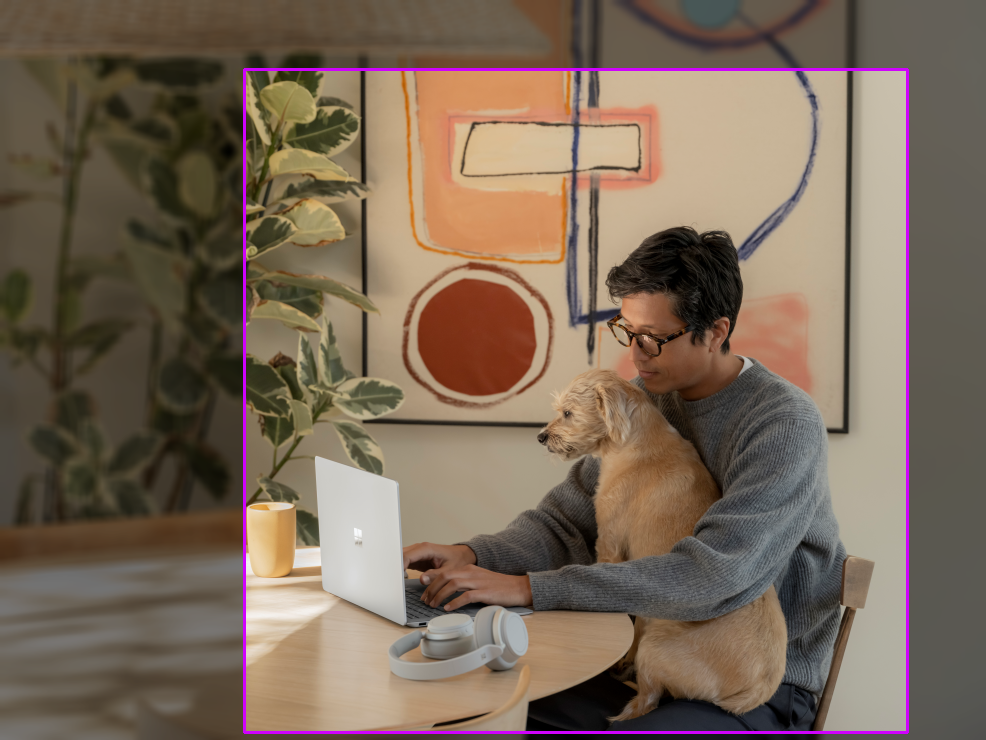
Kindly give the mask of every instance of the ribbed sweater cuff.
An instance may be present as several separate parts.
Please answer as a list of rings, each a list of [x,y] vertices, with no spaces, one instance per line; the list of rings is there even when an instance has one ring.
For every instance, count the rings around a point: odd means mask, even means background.
[[[475,554],[477,559],[477,566],[489,570],[498,570],[493,566],[497,565],[495,542],[495,538],[488,535],[480,535],[467,541],[454,543],[454,545],[465,545],[471,548]]]
[[[578,608],[578,599],[571,581],[558,577],[558,571],[528,572],[532,595],[534,611],[541,611]],[[585,605],[580,608],[585,610]]]

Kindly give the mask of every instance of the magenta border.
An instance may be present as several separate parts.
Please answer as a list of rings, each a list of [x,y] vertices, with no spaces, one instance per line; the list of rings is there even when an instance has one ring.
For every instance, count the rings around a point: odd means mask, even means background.
[[[246,71],[339,71],[343,72],[412,71],[538,71],[653,71],[686,72],[873,71],[905,72],[905,729],[865,731],[804,731],[797,734],[823,735],[828,734],[908,734],[910,729],[910,666],[909,653],[910,631],[909,608],[909,497],[910,487],[909,464],[909,304],[910,210],[909,192],[910,158],[910,73],[908,68],[818,67],[790,68],[591,68],[424,68],[410,67],[404,68],[378,67],[260,68],[243,68],[243,94],[245,99]],[[244,556],[242,566],[242,694],[244,705],[242,712],[243,733],[247,735],[264,734],[344,734],[348,735],[405,734],[436,734],[435,730],[403,731],[370,730],[308,731],[250,731],[245,729],[246,659],[246,560]],[[248,491],[246,471],[246,317],[244,308],[243,320],[242,401],[242,472],[244,502]],[[578,732],[532,731],[468,731],[454,734],[587,734]],[[756,731],[748,732],[678,731],[673,734],[776,734],[776,731]],[[246,162],[243,158],[243,234],[245,251],[245,192]],[[669,734],[662,731],[634,731],[620,734]],[[246,550],[246,527],[244,514],[242,537],[244,554]],[[244,105],[242,123],[244,133],[246,126],[246,110]],[[244,284],[246,280],[246,259],[242,269]]]

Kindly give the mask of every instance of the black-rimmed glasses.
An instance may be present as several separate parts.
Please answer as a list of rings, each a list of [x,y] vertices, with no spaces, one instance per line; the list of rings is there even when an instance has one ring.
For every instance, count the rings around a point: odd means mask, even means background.
[[[689,325],[671,334],[664,338],[660,338],[652,335],[633,332],[617,322],[622,319],[622,315],[618,314],[607,322],[614,336],[621,345],[629,348],[636,337],[639,348],[646,354],[653,357],[659,356],[663,345],[693,330],[695,326]]]

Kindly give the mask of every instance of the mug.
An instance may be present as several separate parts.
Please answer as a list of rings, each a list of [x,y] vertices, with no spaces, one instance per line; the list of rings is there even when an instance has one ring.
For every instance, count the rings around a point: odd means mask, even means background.
[[[247,507],[247,538],[251,567],[255,575],[263,577],[283,577],[292,571],[295,552],[296,532],[296,507],[293,503],[271,502],[253,503]]]

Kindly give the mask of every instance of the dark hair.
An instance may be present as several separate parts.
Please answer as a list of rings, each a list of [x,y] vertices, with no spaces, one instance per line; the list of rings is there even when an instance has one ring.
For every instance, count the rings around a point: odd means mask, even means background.
[[[736,250],[728,233],[724,231],[709,231],[699,234],[691,227],[676,227],[662,231],[647,238],[620,264],[611,269],[606,279],[611,299],[616,301],[630,295],[662,293],[668,297],[674,315],[695,328],[692,334],[692,344],[703,340],[705,332],[720,318],[725,317],[730,321],[729,334],[720,349],[724,353],[729,352],[729,336],[733,332],[742,300],[743,289]]]

